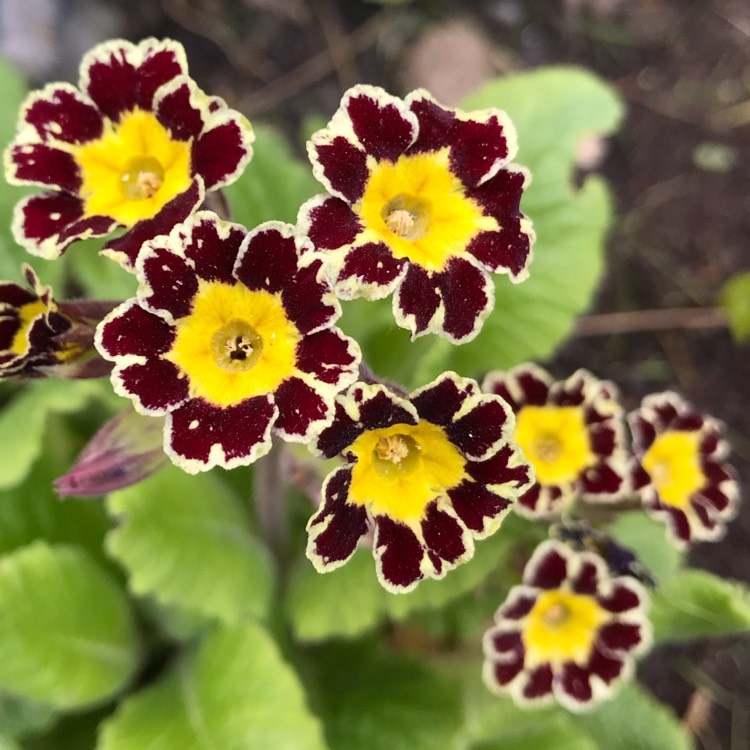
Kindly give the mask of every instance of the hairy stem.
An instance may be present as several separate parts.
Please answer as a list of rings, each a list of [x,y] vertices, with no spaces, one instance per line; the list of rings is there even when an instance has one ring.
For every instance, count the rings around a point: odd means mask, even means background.
[[[282,563],[285,558],[288,544],[288,521],[281,467],[283,455],[283,446],[277,443],[272,448],[270,452],[255,464],[253,478],[253,491],[257,516],[261,532],[278,563]]]

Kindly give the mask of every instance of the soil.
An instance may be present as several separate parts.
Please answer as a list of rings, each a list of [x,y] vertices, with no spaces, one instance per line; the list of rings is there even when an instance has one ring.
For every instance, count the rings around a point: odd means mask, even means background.
[[[342,90],[357,81],[377,83],[398,94],[419,83],[442,88],[438,98],[456,101],[484,76],[550,63],[575,63],[593,69],[613,84],[627,103],[627,117],[599,167],[611,184],[619,214],[608,239],[608,272],[590,312],[595,315],[617,311],[679,309],[663,326],[648,312],[626,333],[573,337],[548,366],[561,377],[582,366],[619,383],[633,408],[645,393],[675,387],[698,408],[725,421],[736,452],[735,461],[744,487],[750,487],[750,349],[734,343],[726,326],[709,317],[708,328],[691,327],[690,310],[712,310],[722,286],[736,272],[750,268],[750,5],[744,0],[508,0],[368,2],[346,0],[165,0],[160,2],[111,2],[120,33],[132,38],[149,35],[176,37],[186,45],[192,73],[206,90],[220,94],[250,116],[273,121],[297,141],[306,116],[312,112],[326,118],[336,109]],[[742,750],[750,746],[750,638],[740,638],[691,646],[657,648],[642,664],[642,677],[656,696],[670,704],[694,731],[700,748]],[[699,545],[691,552],[692,564],[750,584],[750,502],[745,502],[723,542]],[[81,11],[86,2],[72,2]]]

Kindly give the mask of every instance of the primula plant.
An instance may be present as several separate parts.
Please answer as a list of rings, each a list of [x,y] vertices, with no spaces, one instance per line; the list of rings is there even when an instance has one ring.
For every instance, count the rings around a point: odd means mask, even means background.
[[[358,85],[343,94],[338,111],[307,140],[308,166],[297,160],[282,140],[194,84],[180,43],[107,41],[84,56],[78,86],[60,82],[26,95],[5,159],[6,181],[38,190],[24,196],[4,189],[16,204],[8,224],[27,260],[0,287],[0,447],[0,746],[153,750],[506,748],[689,748],[688,739],[673,717],[636,683],[637,660],[660,642],[749,630],[750,595],[738,585],[687,567],[681,550],[698,541],[718,541],[736,512],[740,493],[723,426],[672,392],[648,395],[636,409],[631,394],[583,369],[553,375],[531,360],[547,360],[589,302],[601,265],[601,240],[609,219],[606,188],[595,176],[572,188],[573,149],[584,135],[612,133],[620,117],[619,101],[603,83],[580,70],[548,69],[491,82],[461,109],[445,108],[423,89],[399,98],[375,86]],[[616,736],[617,721],[631,723],[630,735]]]

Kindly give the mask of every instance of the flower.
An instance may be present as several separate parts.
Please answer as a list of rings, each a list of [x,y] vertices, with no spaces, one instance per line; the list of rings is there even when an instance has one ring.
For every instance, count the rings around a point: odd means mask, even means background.
[[[5,170],[8,181],[18,185],[41,185],[49,191],[24,199],[17,205],[12,228],[17,241],[31,253],[49,259],[58,258],[73,241],[110,234],[117,226],[127,229],[125,235],[107,244],[104,251],[131,269],[140,246],[146,239],[169,232],[173,225],[187,217],[203,200],[204,190],[214,190],[235,180],[251,157],[252,130],[243,116],[227,107],[222,99],[205,95],[188,76],[184,49],[176,41],[147,39],[136,45],[120,39],[97,45],[82,59],[79,90],[67,83],[54,83],[30,94],[21,110],[18,135],[5,152]]]
[[[76,341],[74,335],[75,321],[61,310],[52,296],[52,287],[42,285],[31,267],[25,264],[23,270],[29,289],[10,281],[0,282],[0,379],[45,377],[54,372],[65,372],[71,376],[81,368],[70,364],[76,363],[91,349],[81,341]]]
[[[725,462],[730,448],[723,438],[723,427],[717,420],[698,413],[676,393],[665,392],[647,396],[639,408],[628,415],[633,437],[633,450],[640,463],[635,470],[635,485],[640,491],[644,506],[656,517],[667,522],[668,535],[679,546],[696,541],[715,541],[723,535],[726,523],[734,517],[740,495],[734,468]]]
[[[589,709],[612,693],[617,683],[630,676],[633,666],[632,657],[646,648],[650,640],[650,625],[645,614],[648,599],[645,589],[631,577],[611,577],[604,561],[592,552],[575,552],[559,542],[550,539],[535,550],[524,571],[523,584],[514,587],[496,613],[494,626],[485,633],[484,644],[485,660],[483,674],[486,685],[497,694],[509,694],[515,702],[524,705],[549,702],[554,698],[568,710],[579,711]]]
[[[519,210],[520,197],[529,177],[525,169],[509,163],[517,151],[515,130],[504,111],[489,109],[466,114],[439,106],[424,89],[413,92],[403,101],[374,86],[358,85],[346,92],[339,109],[327,127],[315,133],[307,145],[314,173],[330,194],[313,198],[300,209],[299,226],[326,255],[337,293],[343,300],[361,296],[373,300],[394,293],[393,310],[397,324],[411,331],[413,338],[432,332],[457,344],[476,337],[494,302],[494,288],[488,272],[508,274],[513,283],[525,280],[534,236],[530,222]]]
[[[589,372],[580,369],[565,381],[554,381],[545,370],[532,364],[524,364],[504,373],[496,370],[487,375],[482,390],[496,394],[508,401],[516,416],[516,427],[513,438],[521,447],[535,470],[536,482],[519,500],[516,509],[519,513],[534,518],[548,518],[560,513],[580,496],[595,501],[615,500],[628,490],[626,481],[629,456],[624,427],[624,415],[614,383],[598,380]]]
[[[516,445],[509,440],[514,418],[501,398],[480,393],[477,383],[448,372],[404,398],[383,385],[358,383],[338,396],[333,423],[319,434],[312,450],[328,459],[343,454],[348,464],[333,470],[324,481],[322,506],[309,521],[307,555],[319,572],[328,572],[344,564],[352,556],[361,538],[374,526],[374,554],[378,578],[385,588],[395,593],[411,591],[424,577],[441,578],[451,569],[473,557],[474,541],[495,533],[516,495],[530,486],[531,472]]]
[[[271,450],[271,429],[288,441],[304,441],[332,419],[334,394],[354,381],[360,357],[357,345],[333,326],[341,308],[323,277],[320,260],[290,225],[269,221],[250,232],[202,210],[166,235],[144,245],[135,268],[140,282],[138,296],[117,307],[97,328],[96,346],[104,357],[116,363],[111,377],[116,392],[133,400],[137,412],[165,417],[165,450],[173,462],[192,474],[219,465],[229,468],[250,463]]]

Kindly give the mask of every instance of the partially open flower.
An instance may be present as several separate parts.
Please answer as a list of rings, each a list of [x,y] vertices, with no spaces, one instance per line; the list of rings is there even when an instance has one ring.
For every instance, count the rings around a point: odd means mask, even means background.
[[[517,149],[514,127],[505,113],[492,109],[466,113],[441,107],[422,89],[401,100],[374,86],[358,85],[348,91],[328,127],[315,133],[307,146],[314,173],[331,194],[315,197],[300,209],[300,228],[308,234],[317,248],[326,250],[330,271],[340,298],[380,299],[394,292],[393,309],[397,325],[409,329],[414,337],[433,332],[458,344],[474,338],[494,303],[494,288],[488,272],[507,274],[514,283],[526,279],[534,232],[518,206],[529,175],[523,168],[509,164]]]
[[[140,284],[137,298],[120,305],[97,329],[96,345],[104,357],[115,362],[112,378],[116,392],[132,399],[139,413],[165,416],[165,450],[174,462],[192,474],[219,465],[229,468],[250,463],[271,450],[271,429],[288,441],[304,441],[332,419],[334,394],[355,380],[360,357],[358,346],[333,326],[340,314],[340,305],[324,279],[320,260],[289,225],[271,221],[248,233],[246,228],[220,220],[211,212],[199,212],[169,234],[144,244],[136,268]]]
[[[513,428],[513,417],[502,399],[481,393],[476,383],[449,372],[404,398],[382,385],[356,384],[338,397],[334,421],[318,437],[314,449],[328,459],[343,453],[348,464],[331,472],[324,482],[322,506],[308,523],[309,538],[307,555],[319,572],[328,572],[344,564],[353,554],[361,537],[374,525],[374,554],[379,581],[392,592],[409,592],[425,577],[439,578],[474,555],[474,539],[485,538],[496,531],[518,493],[529,487],[531,470],[509,435]]]
[[[516,416],[516,428],[513,436],[535,469],[536,482],[519,500],[516,511],[530,517],[548,518],[557,515],[578,497],[596,501],[617,500],[628,488],[627,483],[629,454],[626,443],[624,415],[616,387],[611,382],[598,380],[586,370],[579,370],[565,381],[556,381],[539,366],[524,364],[505,373],[497,371],[490,373],[484,381],[483,390],[499,395],[509,402]]]
[[[66,311],[64,304],[59,304],[53,299],[51,287],[42,285],[31,267],[24,266],[24,274],[28,284],[28,289],[11,281],[0,282],[0,379],[47,377],[51,375],[66,377],[98,377],[106,373],[109,368],[103,369],[90,355],[95,355],[93,348],[93,327]],[[73,303],[69,306],[77,313],[85,312],[84,308],[93,306]]]
[[[248,122],[219,98],[206,96],[188,76],[184,50],[177,41],[148,39],[136,45],[121,39],[98,45],[85,56],[81,65],[79,90],[67,83],[54,83],[29,95],[20,114],[18,135],[5,152],[5,174],[11,184],[44,186],[49,191],[23,199],[16,208],[13,229],[17,241],[33,254],[50,259],[58,257],[73,241],[108,234],[120,226],[130,231],[107,246],[111,255],[130,268],[144,239],[167,233],[175,223],[186,218],[202,201],[204,190],[213,190],[235,180],[251,156],[253,135]],[[143,221],[157,220],[143,235]]]
[[[520,705],[531,705],[549,702],[554,699],[571,711],[587,710],[612,694],[617,684],[632,673],[633,656],[646,648],[650,640],[650,626],[645,613],[648,597],[644,588],[631,577],[612,577],[602,559],[592,552],[575,552],[558,541],[548,541],[538,547],[526,567],[522,585],[513,587],[504,603],[497,611],[494,625],[484,636],[484,679],[489,689],[500,695],[508,694]]]
[[[723,535],[726,523],[736,514],[739,492],[734,469],[726,461],[730,448],[722,436],[722,426],[716,419],[696,413],[677,393],[666,392],[647,396],[637,410],[628,415],[633,435],[633,449],[640,464],[636,470],[636,488],[640,489],[644,505],[657,517],[666,521],[670,537],[680,546],[696,541],[715,541]]]

